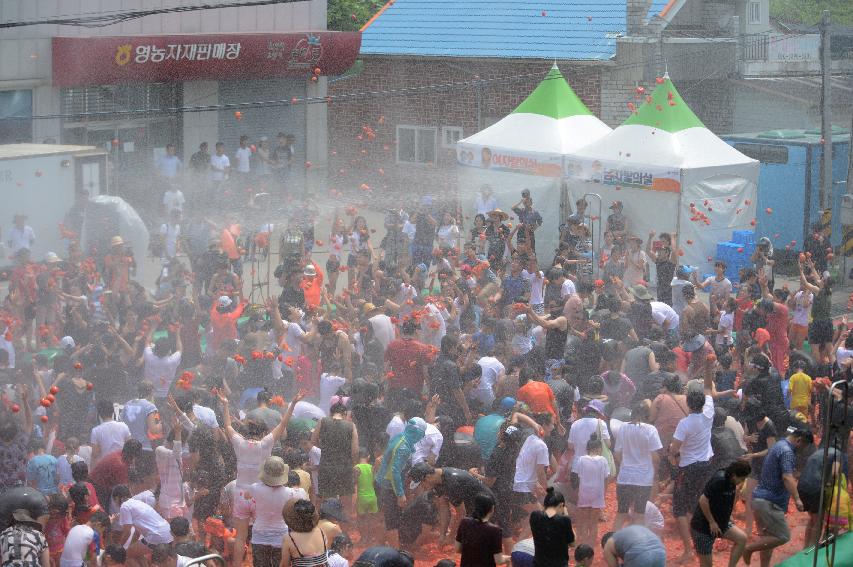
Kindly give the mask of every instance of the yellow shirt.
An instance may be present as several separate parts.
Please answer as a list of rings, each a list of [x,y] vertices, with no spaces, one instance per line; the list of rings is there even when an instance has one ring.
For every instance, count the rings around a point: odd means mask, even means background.
[[[791,406],[797,408],[808,407],[810,403],[810,397],[812,386],[812,380],[809,376],[802,372],[798,372],[791,376],[789,382],[789,389],[791,396]]]

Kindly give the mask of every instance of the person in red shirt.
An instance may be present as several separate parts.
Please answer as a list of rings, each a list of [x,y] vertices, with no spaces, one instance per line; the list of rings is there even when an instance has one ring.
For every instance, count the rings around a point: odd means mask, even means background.
[[[312,260],[304,268],[302,281],[300,285],[304,293],[306,307],[310,309],[316,310],[320,305],[324,279],[324,275],[317,263]]]
[[[233,301],[230,297],[222,295],[214,304],[211,310],[210,324],[212,329],[212,333],[209,340],[208,349],[216,350],[225,340],[233,340],[238,338],[237,323],[249,301],[243,300],[232,309]]]
[[[789,310],[784,301],[779,301],[779,298],[768,292],[766,279],[762,277],[762,291],[765,297],[759,303],[757,309],[764,315],[766,322],[765,327],[770,336],[769,343],[770,356],[773,367],[784,377],[786,371],[789,349],[788,327],[789,317]]]
[[[115,451],[101,458],[90,473],[89,478],[95,487],[98,502],[109,503],[111,494],[114,487],[128,482],[128,473],[135,460],[143,453],[142,445],[138,440],[128,439],[120,451]]]
[[[401,337],[390,342],[385,352],[386,376],[389,392],[399,393],[402,389],[407,389],[419,396],[428,377],[428,367],[434,360],[434,349],[428,345],[416,340],[415,335],[418,329],[418,323],[413,319],[409,319],[403,322],[401,329]]]
[[[521,385],[517,392],[516,399],[526,404],[533,414],[544,413],[549,413],[553,416],[559,435],[565,435],[565,429],[561,424],[561,418],[558,405],[555,396],[551,387],[539,378],[534,375],[535,371],[531,368],[527,367],[523,367],[519,374],[519,382]]]

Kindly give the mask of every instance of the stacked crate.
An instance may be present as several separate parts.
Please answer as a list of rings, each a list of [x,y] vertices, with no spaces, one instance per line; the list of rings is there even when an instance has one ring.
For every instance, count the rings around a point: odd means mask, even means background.
[[[717,244],[717,248],[716,259],[724,261],[727,265],[726,276],[733,283],[739,281],[739,274],[741,269],[745,267],[751,267],[752,263],[750,259],[755,249],[755,232],[751,230],[738,230],[733,232],[731,242],[721,242]]]

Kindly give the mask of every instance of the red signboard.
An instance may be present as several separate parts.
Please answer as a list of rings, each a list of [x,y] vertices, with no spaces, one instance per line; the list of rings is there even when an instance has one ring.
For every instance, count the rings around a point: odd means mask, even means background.
[[[240,80],[287,76],[309,76],[319,71],[323,75],[340,75],[353,65],[360,50],[361,36],[359,32],[305,32],[299,33],[188,35],[85,38],[55,37],[52,42],[53,84],[59,87],[114,84],[132,82],[171,82],[199,80]]]

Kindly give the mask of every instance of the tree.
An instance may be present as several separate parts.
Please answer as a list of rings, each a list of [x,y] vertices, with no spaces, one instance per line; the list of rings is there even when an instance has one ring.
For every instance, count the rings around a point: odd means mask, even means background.
[[[813,25],[821,21],[823,10],[829,10],[833,24],[840,25],[853,26],[853,3],[849,0],[770,0],[770,16],[783,22]]]
[[[327,25],[329,30],[342,31],[357,31],[376,13],[385,5],[385,2],[380,0],[328,0],[327,15]]]

